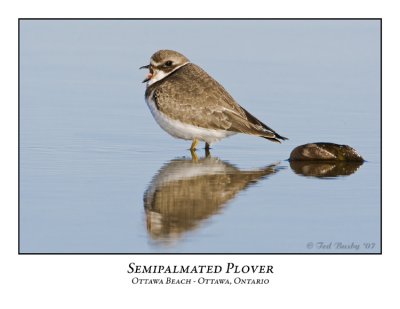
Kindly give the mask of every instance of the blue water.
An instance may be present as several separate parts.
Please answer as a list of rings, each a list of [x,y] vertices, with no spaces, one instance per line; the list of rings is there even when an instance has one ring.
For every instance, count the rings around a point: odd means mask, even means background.
[[[24,253],[42,252],[142,253],[184,252],[253,253],[358,253],[380,252],[380,21],[33,21],[23,20],[21,24],[20,40],[20,251]],[[152,53],[163,48],[175,49],[203,68],[223,85],[244,108],[290,140],[279,145],[253,136],[235,135],[214,145],[207,159],[202,148],[197,151],[198,161],[188,151],[191,142],[172,138],[159,127],[152,117],[144,100],[144,71],[137,68],[148,63]],[[331,142],[353,146],[368,161],[345,175],[318,177],[294,171],[287,160],[293,147],[310,142]],[[321,172],[335,167],[321,166]]]

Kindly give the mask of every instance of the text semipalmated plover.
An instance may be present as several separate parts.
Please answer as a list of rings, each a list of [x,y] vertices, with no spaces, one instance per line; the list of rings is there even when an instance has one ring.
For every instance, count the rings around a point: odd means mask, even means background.
[[[190,149],[194,151],[199,140],[204,141],[208,150],[211,144],[236,133],[242,133],[259,136],[275,142],[287,139],[277,133],[241,107],[223,87],[200,67],[192,63],[183,55],[173,50],[160,50],[152,55],[149,65],[140,67],[149,69],[149,73],[143,82],[147,82],[145,98],[153,116],[162,129],[174,137],[193,141]]]

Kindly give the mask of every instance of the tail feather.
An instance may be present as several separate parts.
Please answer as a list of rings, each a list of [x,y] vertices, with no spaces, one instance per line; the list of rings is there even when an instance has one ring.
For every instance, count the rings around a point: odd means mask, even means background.
[[[282,142],[279,140],[288,140],[288,138],[282,136],[276,133],[275,132],[275,137],[271,138],[272,137],[259,136],[261,137],[269,140],[273,142],[280,143]]]
[[[264,136],[260,135],[260,136],[273,142],[281,143],[280,139],[281,140],[287,140],[289,139],[285,137],[280,135],[272,129],[255,117],[246,110],[243,108],[242,108],[246,115],[247,119],[253,123],[255,125],[261,126],[261,127],[269,133],[272,133],[273,135],[274,136],[268,135],[270,136]]]

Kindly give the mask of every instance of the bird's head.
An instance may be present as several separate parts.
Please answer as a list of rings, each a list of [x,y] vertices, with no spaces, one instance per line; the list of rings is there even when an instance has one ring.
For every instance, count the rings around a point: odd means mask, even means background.
[[[143,82],[147,82],[148,86],[164,78],[176,70],[190,62],[188,58],[181,54],[175,51],[171,50],[160,50],[153,54],[150,60],[150,64],[140,67],[140,69],[149,69],[149,73],[143,81]]]

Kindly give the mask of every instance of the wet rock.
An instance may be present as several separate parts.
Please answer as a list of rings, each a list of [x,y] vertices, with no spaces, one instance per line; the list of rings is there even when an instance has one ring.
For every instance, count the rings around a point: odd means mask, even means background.
[[[364,162],[364,159],[358,154],[356,150],[351,147],[347,145],[342,145],[331,143],[324,143],[321,142],[317,143],[312,143],[301,145],[297,147],[291,152],[289,160],[292,161],[334,161],[357,162]]]
[[[309,177],[326,178],[330,178],[342,176],[348,176],[356,172],[363,163],[363,162],[328,161],[290,161],[290,166],[293,171],[297,174],[303,176]]]

